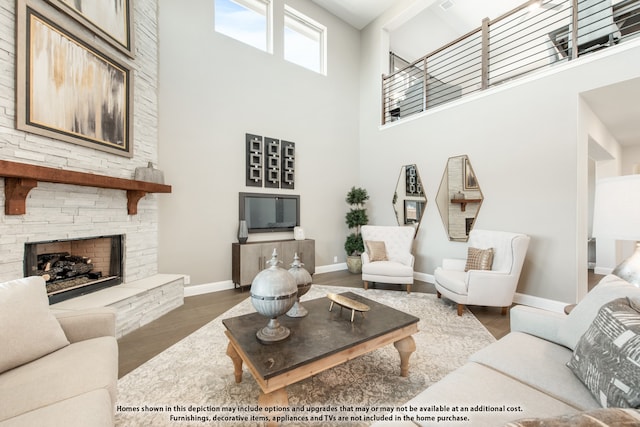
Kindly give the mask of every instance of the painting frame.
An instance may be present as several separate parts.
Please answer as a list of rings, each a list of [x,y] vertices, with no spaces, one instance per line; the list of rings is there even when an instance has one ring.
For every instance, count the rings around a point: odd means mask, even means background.
[[[49,4],[30,0],[18,0],[16,14],[17,41],[16,72],[16,128],[31,133],[127,157],[133,157],[133,89],[131,68],[108,53],[107,49],[94,41],[90,31]]]
[[[479,185],[476,177],[472,167],[468,158],[465,158],[464,161],[464,182],[463,182],[465,190],[479,190]]]
[[[408,200],[404,199],[404,225],[410,225],[415,224],[420,222],[423,212],[425,204],[423,201],[417,200]]]
[[[135,58],[135,44],[133,26],[134,21],[132,4],[132,0],[118,0],[120,4],[116,2],[111,10],[104,6],[107,2],[104,0],[77,0],[73,1],[67,0],[48,0],[46,1],[71,17],[89,29],[105,41],[132,59]],[[92,12],[82,6],[87,3],[96,7]],[[102,6],[99,10],[97,6]],[[121,8],[120,12],[116,9]],[[112,1],[108,3],[115,3]]]

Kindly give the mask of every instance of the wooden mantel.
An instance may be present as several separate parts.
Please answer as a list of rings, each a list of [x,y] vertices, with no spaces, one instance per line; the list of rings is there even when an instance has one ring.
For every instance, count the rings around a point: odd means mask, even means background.
[[[138,201],[148,193],[171,193],[171,186],[167,185],[135,180],[119,178],[82,172],[71,171],[8,161],[0,160],[0,177],[5,178],[5,215],[21,215],[26,213],[26,198],[31,189],[35,188],[39,182],[46,182],[103,188],[125,190],[127,194],[127,207],[129,216],[137,214]]]

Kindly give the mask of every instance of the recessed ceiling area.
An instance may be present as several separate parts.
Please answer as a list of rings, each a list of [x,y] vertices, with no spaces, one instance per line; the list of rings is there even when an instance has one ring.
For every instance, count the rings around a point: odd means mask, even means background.
[[[640,104],[637,99],[640,99],[640,78],[630,80],[600,88],[582,93],[583,98],[593,111],[599,118],[615,139],[623,146],[629,146],[640,145]]]

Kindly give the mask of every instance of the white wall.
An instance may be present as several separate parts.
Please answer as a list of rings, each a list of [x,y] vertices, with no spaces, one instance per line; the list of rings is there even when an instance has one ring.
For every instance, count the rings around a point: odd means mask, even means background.
[[[162,271],[191,274],[192,285],[231,281],[231,244],[237,241],[238,209],[238,191],[261,191],[245,185],[245,132],[296,142],[296,189],[279,192],[301,195],[301,223],[307,237],[316,240],[316,266],[332,264],[335,255],[340,263],[346,261],[343,245],[347,232],[344,218],[347,208],[344,198],[351,186],[358,185],[358,124],[359,32],[307,0],[287,1],[289,5],[328,27],[328,76],[323,76],[282,60],[282,0],[275,0],[274,55],[268,54],[214,32],[214,0],[190,1],[188,6],[172,0],[160,0],[159,14],[160,30],[160,163],[174,191],[170,198],[161,200],[160,227],[160,262]],[[286,233],[282,236],[250,234],[249,241],[274,237],[293,237]]]
[[[399,167],[404,164],[417,163],[429,202],[417,237],[416,270],[430,275],[444,257],[466,257],[466,244],[448,241],[435,204],[435,197],[448,157],[464,154],[469,155],[485,198],[476,223],[477,228],[524,232],[530,235],[532,239],[518,291],[528,296],[574,303],[586,290],[588,165],[587,137],[580,137],[578,112],[580,92],[638,76],[640,72],[640,48],[637,43],[559,66],[551,70],[440,107],[410,119],[380,128],[380,74],[384,71],[373,58],[384,50],[382,32],[386,22],[395,19],[390,11],[362,31],[361,94],[361,181],[371,194],[371,223],[394,224],[390,201]]]
[[[0,159],[122,178],[133,179],[135,167],[146,166],[148,161],[156,162],[157,146],[157,69],[158,43],[156,29],[156,0],[135,0],[134,4],[136,55],[135,60],[130,60],[95,38],[94,43],[109,55],[130,66],[133,74],[134,98],[133,158],[128,158],[57,140],[15,130],[15,2],[5,1],[0,8]],[[137,215],[127,215],[127,199],[125,191],[45,183],[40,183],[27,195],[25,215],[0,215],[0,281],[23,277],[23,260],[24,244],[28,242],[98,236],[112,234],[126,234],[126,244],[124,280],[131,282],[157,273],[157,240],[158,218],[157,199],[172,196],[149,194],[139,201]],[[0,205],[4,205],[4,191],[0,190]]]

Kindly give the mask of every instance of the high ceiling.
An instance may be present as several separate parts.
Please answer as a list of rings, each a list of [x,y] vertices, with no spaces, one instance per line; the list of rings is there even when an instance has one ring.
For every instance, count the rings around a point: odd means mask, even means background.
[[[640,98],[640,78],[593,90],[584,94],[584,98],[594,112],[622,146],[640,145],[640,103],[636,101]],[[430,6],[437,7],[443,10],[438,13],[439,18],[445,20],[448,25],[462,34],[469,29],[475,27],[485,17],[494,18],[512,9],[525,2],[527,0],[492,0],[488,2],[483,2],[476,0],[417,0],[424,4],[425,10]],[[398,0],[311,0],[356,28],[362,29],[394,4]]]

